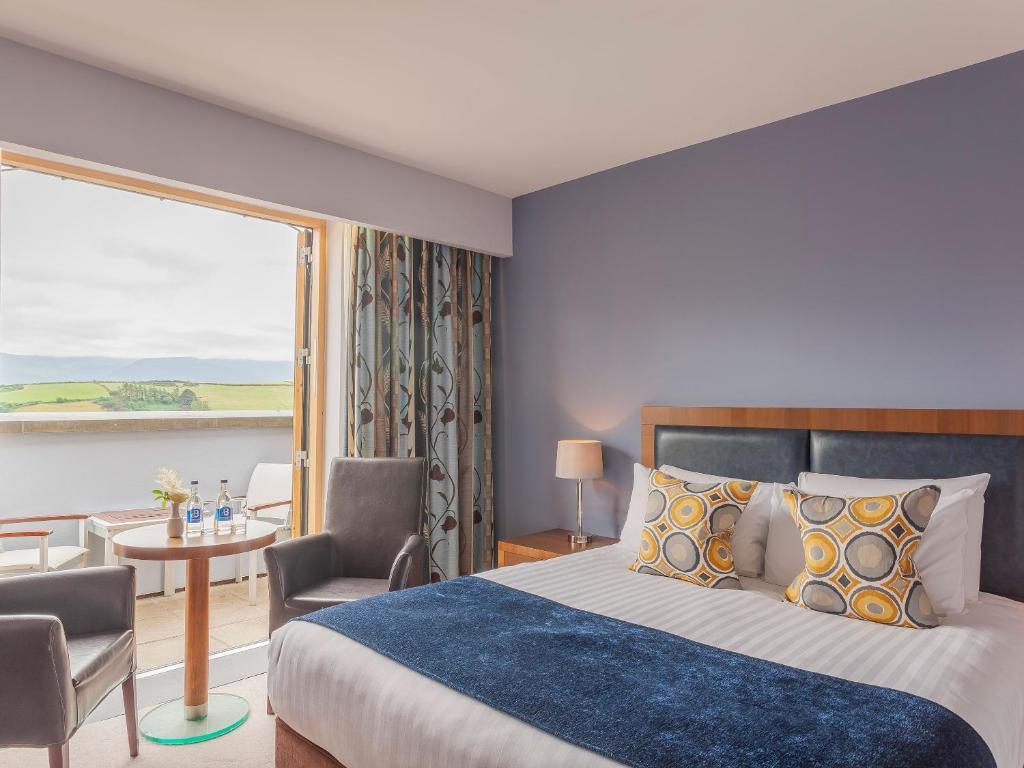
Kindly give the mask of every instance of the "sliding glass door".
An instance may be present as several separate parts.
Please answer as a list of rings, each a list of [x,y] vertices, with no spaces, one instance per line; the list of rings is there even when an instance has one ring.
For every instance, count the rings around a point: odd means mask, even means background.
[[[280,538],[319,531],[322,475],[325,223],[315,219],[130,177],[6,152],[0,156],[0,465],[7,469],[0,529],[27,533],[2,540],[0,568],[25,561],[23,570],[53,570],[116,562],[112,538],[131,527],[162,524],[170,512],[152,502],[159,467],[176,469],[186,487],[194,478],[206,503],[217,497],[223,477],[232,496],[247,496],[255,516],[278,525]],[[210,568],[215,595],[210,650],[222,650],[266,637],[266,582],[260,556],[219,558]],[[181,658],[183,564],[141,564],[138,571],[139,611],[146,619],[139,643],[142,669],[160,668]],[[26,519],[59,513],[64,517],[46,522],[46,538]]]

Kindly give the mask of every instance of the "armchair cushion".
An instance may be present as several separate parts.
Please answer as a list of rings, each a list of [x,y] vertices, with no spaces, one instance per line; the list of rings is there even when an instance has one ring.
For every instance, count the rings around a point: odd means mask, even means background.
[[[297,616],[337,604],[384,593],[389,590],[389,580],[345,577],[333,577],[292,595],[285,602],[286,607]]]
[[[23,571],[38,570],[40,562],[40,549],[36,547],[13,550],[8,550],[0,553],[0,570]],[[77,559],[82,558],[87,555],[88,550],[82,547],[67,545],[48,547],[46,559],[47,568],[52,570],[62,568]]]
[[[410,573],[417,563],[422,567],[425,542],[421,535],[409,536],[406,544],[395,559],[389,579],[377,579],[339,576],[330,577],[294,592],[284,598],[283,603],[282,621],[333,605],[405,588],[410,580]]]
[[[107,694],[126,680],[135,671],[135,639],[133,630],[75,636],[67,638],[67,648],[70,664],[70,672],[74,688],[79,716],[77,726],[103,699]]]

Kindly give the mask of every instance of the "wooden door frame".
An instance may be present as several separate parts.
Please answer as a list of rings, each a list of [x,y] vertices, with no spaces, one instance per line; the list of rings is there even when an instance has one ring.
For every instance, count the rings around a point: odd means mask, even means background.
[[[323,487],[326,335],[327,221],[323,219],[154,181],[32,156],[0,149],[0,164],[147,195],[283,223],[313,230],[314,236],[310,294],[310,389],[306,403],[309,434],[308,444],[307,507],[308,533],[318,532],[322,526]],[[295,468],[296,433],[295,423],[300,415],[293,412],[293,442],[292,463]],[[293,535],[298,535],[299,514],[293,514]]]
[[[308,464],[306,478],[306,533],[318,533],[322,528],[324,449],[324,429],[326,398],[325,387],[326,333],[326,313],[327,237],[326,222],[321,222],[321,226],[309,228],[313,233],[311,269],[309,275],[310,282],[308,295],[309,307],[305,306],[306,296],[299,277],[296,281],[295,351],[299,350],[302,343],[302,323],[307,312],[309,319],[309,390],[305,393]],[[302,444],[301,432],[302,428],[301,420],[298,416],[303,398],[301,369],[302,365],[297,358],[294,362],[295,402],[293,409],[293,458],[297,456]],[[293,500],[301,496],[301,470],[293,461]],[[292,514],[292,536],[299,536],[302,532],[300,515]]]

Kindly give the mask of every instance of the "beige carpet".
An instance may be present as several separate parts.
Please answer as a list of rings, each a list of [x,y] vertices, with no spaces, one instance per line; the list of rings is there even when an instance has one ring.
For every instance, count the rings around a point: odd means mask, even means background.
[[[70,740],[70,768],[229,768],[235,766],[250,768],[272,768],[274,761],[274,720],[266,712],[266,675],[258,675],[215,690],[242,695],[250,702],[250,719],[239,728],[223,737],[199,744],[186,746],[163,746],[140,737],[140,754],[136,759],[129,758],[124,718],[120,717],[85,726]],[[0,768],[47,768],[47,750],[9,749],[0,751]]]

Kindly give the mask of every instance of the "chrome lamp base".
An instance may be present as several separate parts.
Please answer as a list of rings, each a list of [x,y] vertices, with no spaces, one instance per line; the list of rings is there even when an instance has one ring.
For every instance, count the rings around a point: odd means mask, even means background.
[[[582,494],[582,480],[577,480],[577,521],[576,532],[568,534],[568,540],[573,546],[590,544],[593,539],[591,535],[584,534],[583,529]]]

